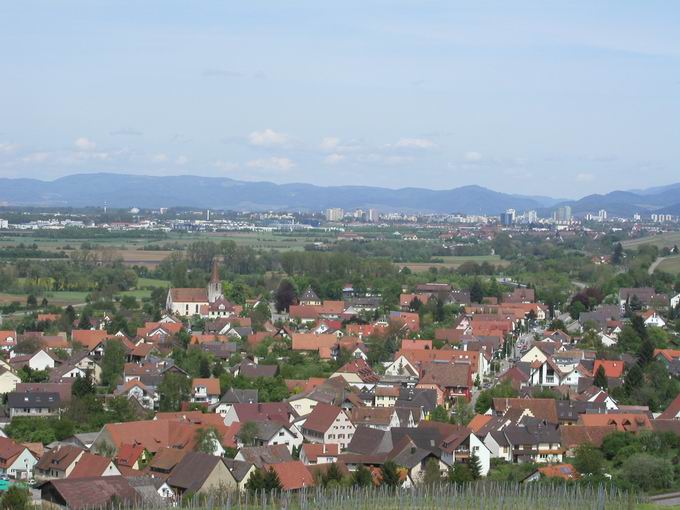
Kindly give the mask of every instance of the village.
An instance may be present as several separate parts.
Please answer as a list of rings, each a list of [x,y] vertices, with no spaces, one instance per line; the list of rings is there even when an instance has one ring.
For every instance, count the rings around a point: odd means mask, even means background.
[[[205,287],[171,287],[158,297],[158,309],[148,303],[135,314],[146,319],[133,332],[122,318],[123,306],[36,310],[11,329],[0,330],[0,390],[6,403],[0,442],[0,486],[26,487],[32,501],[70,508],[87,508],[111,502],[173,506],[187,499],[219,493],[298,492],[317,487],[389,487],[406,489],[435,484],[461,484],[490,479],[526,484],[547,480],[582,483],[614,479],[625,487],[651,491],[674,486],[668,453],[680,450],[680,348],[674,346],[680,293],[660,293],[652,287],[621,287],[605,301],[591,287],[576,293],[563,313],[539,299],[533,285],[505,286],[476,278],[468,289],[433,280],[402,287],[395,306],[385,312],[382,292],[345,281],[336,299],[321,298],[312,285],[299,289],[284,278],[270,294],[235,302],[226,295],[222,257],[213,257]],[[647,473],[639,473],[637,462],[648,462]]]

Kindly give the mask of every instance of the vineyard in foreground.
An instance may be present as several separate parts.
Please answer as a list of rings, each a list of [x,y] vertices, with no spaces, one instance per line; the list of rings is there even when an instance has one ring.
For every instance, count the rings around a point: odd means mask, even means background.
[[[183,500],[181,506],[194,510],[250,510],[261,509],[312,510],[316,509],[333,510],[436,509],[443,508],[459,510],[521,510],[525,509],[540,510],[567,509],[578,508],[582,510],[637,509],[643,502],[638,496],[615,488],[591,487],[576,485],[553,485],[541,483],[517,484],[489,483],[462,485],[446,485],[394,491],[386,488],[368,489],[313,489],[295,494],[291,493],[276,493],[215,495]],[[139,506],[133,510],[153,510],[154,506]]]

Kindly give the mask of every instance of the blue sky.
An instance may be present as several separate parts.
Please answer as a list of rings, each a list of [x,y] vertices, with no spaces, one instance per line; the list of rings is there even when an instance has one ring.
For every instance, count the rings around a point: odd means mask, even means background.
[[[0,3],[0,176],[51,179],[74,173],[101,171],[158,175],[191,174],[252,180],[444,188],[476,184],[507,192],[572,197],[619,188],[635,188],[680,182],[680,3],[663,1],[501,2],[416,1],[270,2],[156,1],[51,1],[15,0]]]

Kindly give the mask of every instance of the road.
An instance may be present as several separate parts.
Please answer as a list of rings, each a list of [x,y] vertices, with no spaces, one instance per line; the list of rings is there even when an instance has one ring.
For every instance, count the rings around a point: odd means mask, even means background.
[[[673,258],[678,255],[673,256],[659,257],[658,257],[650,266],[648,270],[648,275],[652,275],[661,263],[665,260],[671,258]]]

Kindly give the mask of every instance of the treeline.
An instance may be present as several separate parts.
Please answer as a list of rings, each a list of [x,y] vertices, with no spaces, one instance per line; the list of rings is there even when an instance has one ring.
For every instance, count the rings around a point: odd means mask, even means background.
[[[28,246],[21,243],[19,245],[15,246],[0,247],[0,259],[23,259],[28,258],[51,259],[68,258],[68,255],[62,251],[52,251],[42,250],[35,244]]]

